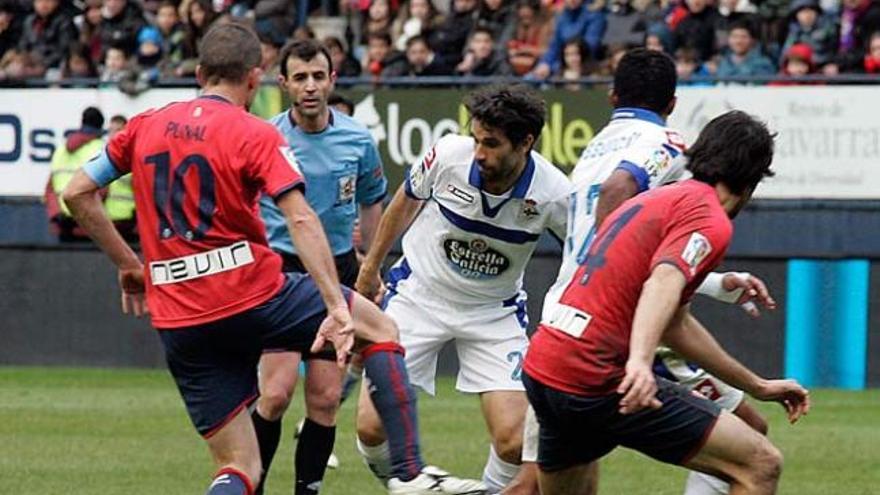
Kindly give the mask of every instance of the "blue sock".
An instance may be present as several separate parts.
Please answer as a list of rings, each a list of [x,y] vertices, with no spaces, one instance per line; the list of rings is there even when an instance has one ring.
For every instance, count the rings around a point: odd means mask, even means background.
[[[420,449],[415,392],[410,384],[403,357],[403,348],[393,342],[385,342],[369,345],[363,352],[365,374],[370,381],[369,393],[373,403],[381,419],[388,441],[391,460],[392,476],[407,481],[418,476],[424,466],[420,453]]]
[[[250,480],[244,473],[233,468],[223,468],[218,472],[205,495],[252,495],[253,491]]]

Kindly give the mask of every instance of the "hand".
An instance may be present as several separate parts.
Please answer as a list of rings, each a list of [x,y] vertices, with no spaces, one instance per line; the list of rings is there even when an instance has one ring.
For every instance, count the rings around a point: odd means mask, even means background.
[[[124,314],[133,314],[138,317],[148,314],[148,309],[145,302],[145,288],[143,266],[139,265],[128,268],[120,268],[118,272],[118,281],[122,291],[121,298],[122,310]]]
[[[550,66],[545,63],[539,63],[533,70],[531,74],[536,78],[542,80],[546,79],[550,75],[551,69],[550,71]]]
[[[655,378],[650,365],[629,359],[626,365],[626,372],[623,380],[617,389],[617,393],[624,395],[620,403],[620,414],[631,414],[647,407],[656,409],[661,407],[662,403],[656,398],[657,387]]]
[[[736,302],[751,316],[756,318],[760,316],[759,305],[769,310],[776,310],[777,304],[770,294],[764,282],[759,278],[750,274],[743,276],[734,272],[729,272],[724,275],[722,279],[722,287],[725,291],[732,292],[736,290],[741,290],[742,292],[739,298]]]
[[[345,368],[354,343],[354,326],[351,315],[347,306],[343,305],[328,309],[326,317],[320,326],[315,339],[310,349],[312,353],[317,353],[324,347],[327,342],[331,342],[336,352],[337,363],[341,368]]]
[[[796,381],[788,379],[781,379],[779,380],[765,380],[751,395],[757,399],[764,401],[774,401],[780,403],[786,410],[789,422],[793,424],[802,416],[808,414],[810,407],[810,403],[809,392]]]
[[[354,287],[357,292],[378,305],[380,305],[384,296],[385,288],[377,269],[372,268],[366,265],[362,265]]]

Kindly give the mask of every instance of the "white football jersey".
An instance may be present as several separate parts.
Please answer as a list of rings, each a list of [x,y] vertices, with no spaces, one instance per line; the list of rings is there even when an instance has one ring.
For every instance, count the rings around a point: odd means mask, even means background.
[[[561,296],[577,269],[584,261],[596,232],[595,216],[601,185],[617,169],[623,169],[632,174],[642,192],[666,183],[684,179],[689,175],[683,153],[686,147],[684,140],[678,132],[665,126],[664,120],[654,112],[637,108],[618,108],[613,113],[610,122],[594,137],[583,151],[570,177],[574,188],[569,201],[568,228],[563,250],[563,258],[558,278],[545,297],[542,320],[549,319],[548,311]]]
[[[403,258],[397,265],[408,266],[408,276],[430,290],[433,296],[459,304],[483,304],[505,301],[520,294],[525,266],[532,255],[539,237],[543,231],[548,229],[561,240],[565,236],[569,196],[572,190],[570,182],[564,174],[534,150],[522,175],[509,192],[500,197],[490,195],[481,188],[482,181],[474,157],[474,139],[465,136],[447,135],[437,141],[420,162],[413,164],[409,170],[404,185],[408,196],[427,201],[402,240]]]

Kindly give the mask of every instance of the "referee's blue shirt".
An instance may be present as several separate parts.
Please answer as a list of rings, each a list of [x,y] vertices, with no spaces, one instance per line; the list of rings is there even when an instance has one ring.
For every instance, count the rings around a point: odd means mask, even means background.
[[[380,156],[368,130],[352,118],[331,108],[328,126],[321,132],[309,133],[296,126],[287,110],[270,120],[286,138],[294,152],[306,181],[306,199],[320,218],[334,255],[343,254],[353,249],[352,238],[353,227],[357,216],[357,205],[370,205],[382,200],[386,194],[387,184]],[[268,241],[272,249],[291,254],[296,254],[284,217],[280,210],[268,196],[263,195],[260,201],[261,215],[266,225]]]

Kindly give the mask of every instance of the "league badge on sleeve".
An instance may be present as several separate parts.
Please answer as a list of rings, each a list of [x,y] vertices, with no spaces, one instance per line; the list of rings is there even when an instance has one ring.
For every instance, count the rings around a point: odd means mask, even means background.
[[[293,151],[289,146],[280,146],[278,149],[282,155],[287,161],[290,165],[298,174],[302,175],[300,167]]]
[[[712,247],[707,238],[698,232],[693,232],[681,255],[681,257],[690,268],[692,275],[696,273],[696,270],[699,265],[712,251]]]

